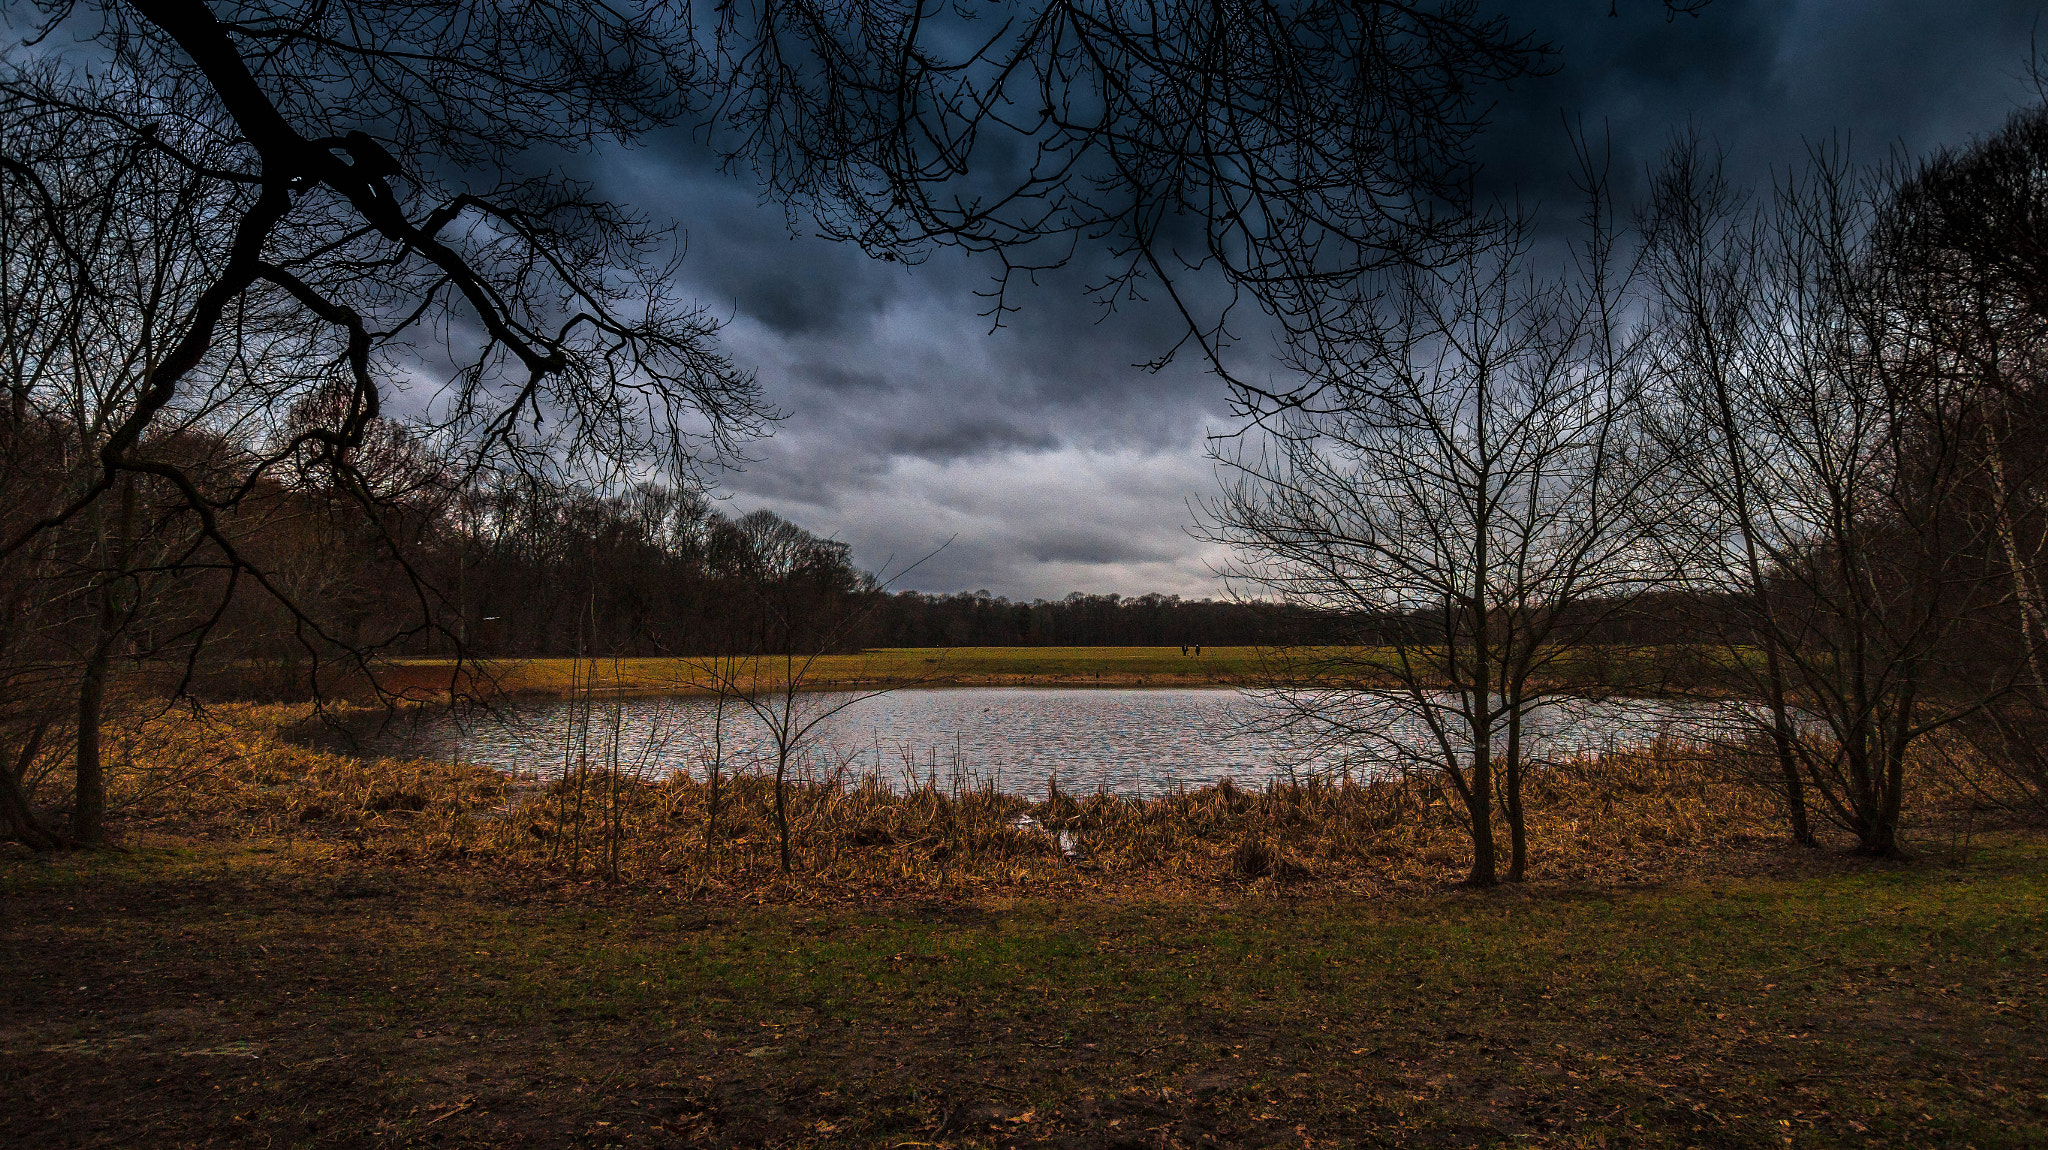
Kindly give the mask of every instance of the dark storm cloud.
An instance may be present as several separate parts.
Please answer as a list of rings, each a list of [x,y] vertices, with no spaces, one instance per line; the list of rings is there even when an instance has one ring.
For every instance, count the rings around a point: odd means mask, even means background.
[[[1055,533],[1027,541],[1027,554],[1035,562],[1060,562],[1101,565],[1170,559],[1171,554],[1156,547],[1145,546],[1130,537],[1096,532],[1083,525],[1064,526]]]
[[[2010,0],[1801,0],[1716,0],[1699,15],[1668,19],[1653,2],[1622,3],[1612,18],[1599,5],[1528,0],[1505,11],[1560,50],[1557,71],[1502,92],[1479,153],[1486,167],[1479,184],[1484,194],[1518,199],[1550,229],[1569,227],[1579,208],[1565,124],[1576,124],[1609,156],[1612,190],[1624,204],[1640,190],[1642,173],[1676,134],[1694,128],[1725,150],[1733,173],[1754,182],[1799,161],[1805,147],[1842,133],[1865,160],[1881,159],[1897,144],[1913,154],[1990,129],[2032,94],[2025,77],[2030,34],[2042,5]]]
[[[796,335],[837,331],[850,311],[858,310],[841,280],[829,274],[818,275],[819,268],[802,268],[803,274],[769,274],[738,277],[731,287],[734,302],[739,310],[781,334]],[[873,301],[861,301],[871,307]]]
[[[834,394],[843,395],[888,393],[900,389],[903,383],[884,372],[852,370],[830,363],[807,362],[794,365],[791,369],[792,377],[799,384]]]
[[[861,563],[902,565],[953,538],[903,585],[938,590],[985,588],[1014,596],[1057,596],[1069,590],[1217,594],[1210,568],[1223,557],[1187,535],[1191,501],[1213,488],[1202,434],[1230,427],[1219,386],[1190,360],[1156,374],[1137,370],[1178,338],[1180,320],[1160,304],[1124,301],[1110,314],[1084,291],[1106,268],[1085,263],[1017,290],[1001,331],[989,331],[990,267],[944,251],[915,267],[869,261],[852,247],[825,242],[742,180],[719,175],[702,147],[680,140],[611,158],[598,176],[609,192],[687,231],[686,286],[729,322],[725,344],[789,415],[772,438],[754,446],[755,463],[723,484],[738,509],[768,505],[813,529],[851,542]],[[1895,143],[1915,153],[1992,129],[2031,95],[2024,74],[2030,34],[2041,5],[1980,0],[1716,0],[1699,16],[1666,20],[1656,0],[1622,0],[1613,19],[1606,0],[1519,0],[1507,14],[1561,51],[1556,72],[1495,93],[1492,129],[1480,143],[1481,195],[1519,202],[1550,235],[1563,235],[1578,211],[1564,121],[1569,116],[1609,150],[1611,188],[1625,203],[1672,134],[1693,127],[1725,148],[1736,176],[1755,181],[1798,161],[1805,143],[1845,132],[1863,159],[1880,159]]]
[[[1028,426],[1009,419],[974,415],[931,421],[918,421],[909,426],[896,428],[884,444],[891,453],[939,461],[1003,451],[1041,451],[1060,446],[1061,439],[1042,426]]]
[[[688,280],[714,309],[744,315],[782,335],[796,337],[840,334],[856,331],[887,305],[904,280],[899,268],[873,262],[853,247],[821,241],[779,205],[768,203],[743,179],[718,172],[714,155],[685,135],[672,133],[661,144],[612,159],[600,176],[607,188],[659,223],[672,219],[682,232]]]

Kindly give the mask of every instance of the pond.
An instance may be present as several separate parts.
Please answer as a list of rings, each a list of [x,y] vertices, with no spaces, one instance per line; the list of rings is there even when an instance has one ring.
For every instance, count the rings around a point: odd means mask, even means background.
[[[997,688],[917,689],[867,698],[823,692],[800,697],[797,718],[819,722],[793,769],[801,777],[857,778],[873,772],[895,787],[932,782],[947,788],[990,784],[1005,791],[1041,797],[1051,782],[1070,792],[1152,796],[1211,784],[1227,777],[1249,786],[1292,772],[1339,769],[1327,753],[1307,753],[1273,727],[1274,701],[1258,693],[1216,688]],[[433,717],[401,729],[357,732],[350,740],[320,739],[326,745],[381,755],[470,761],[515,773],[548,778],[581,756],[655,778],[683,771],[702,778],[719,744],[728,769],[773,770],[774,750],[764,725],[733,702],[720,718],[714,701],[700,697],[636,697],[595,703],[585,724],[581,706],[566,702],[527,704],[514,716]],[[1546,708],[1531,719],[1533,754],[1568,755],[1696,732],[1712,720],[1709,707],[1642,700],[1609,700]],[[1389,714],[1383,747],[1362,752],[1353,773],[1371,773],[1388,746],[1424,746],[1427,733],[1411,720]]]

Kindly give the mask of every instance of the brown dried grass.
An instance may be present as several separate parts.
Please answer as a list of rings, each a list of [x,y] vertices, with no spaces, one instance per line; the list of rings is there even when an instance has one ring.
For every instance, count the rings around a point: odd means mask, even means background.
[[[130,827],[178,835],[281,839],[364,860],[491,872],[542,884],[609,880],[723,899],[879,898],[1045,893],[1062,889],[1394,893],[1432,890],[1465,877],[1471,854],[1460,808],[1431,780],[1277,782],[1253,789],[1226,782],[1152,800],[1051,791],[1038,799],[936,781],[900,790],[873,776],[794,781],[787,790],[794,867],[780,871],[771,780],[750,774],[722,779],[718,833],[706,844],[711,787],[690,776],[651,781],[599,769],[551,783],[522,781],[478,765],[354,757],[307,748],[285,736],[308,716],[304,706],[218,706],[203,716],[170,715],[121,727],[114,739]],[[1784,823],[1772,797],[1746,782],[1740,754],[1670,742],[1556,764],[1533,774],[1527,792],[1531,882],[1598,886],[1659,881],[1702,870],[1748,869],[1785,846]],[[1070,834],[1077,850],[1063,850],[1058,832]],[[1506,832],[1497,827],[1505,869]]]

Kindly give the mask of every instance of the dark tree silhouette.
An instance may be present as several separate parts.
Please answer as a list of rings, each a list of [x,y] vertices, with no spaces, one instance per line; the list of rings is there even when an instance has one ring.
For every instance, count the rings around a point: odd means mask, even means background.
[[[2005,642],[1978,643],[1966,673],[1980,682],[2012,682],[2016,688],[1966,721],[1987,762],[2018,775],[2039,802],[2048,802],[2048,753],[2043,750],[2048,724],[2048,655],[2048,599],[2042,592],[2048,542],[2048,395],[2042,384],[2048,375],[2048,105],[2015,112],[2001,131],[1966,146],[1944,149],[1914,169],[1882,203],[1873,231],[1874,264],[1905,302],[1904,317],[1925,341],[1918,369],[1959,389],[1964,415],[1957,428],[1977,466],[1978,486],[1971,509],[1989,525],[1986,560],[1997,573],[2001,613],[2009,623]]]

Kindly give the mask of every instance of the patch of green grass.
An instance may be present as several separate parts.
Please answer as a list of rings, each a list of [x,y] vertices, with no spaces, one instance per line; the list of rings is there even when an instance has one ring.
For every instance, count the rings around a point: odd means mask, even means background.
[[[119,1131],[144,1123],[148,1107],[118,1101],[134,1076],[210,1073],[191,1093],[220,1105],[188,1114],[193,1141],[239,1128],[292,1140],[290,1106],[319,1108],[352,1130],[485,1141],[993,1145],[1043,1141],[1158,1144],[1818,1146],[2030,1146],[2048,1141],[2048,1080],[2039,1040],[2048,1024],[2048,853],[2014,841],[1963,867],[1877,866],[1635,891],[1446,893],[1423,901],[1045,901],[738,907],[593,892],[594,904],[506,902],[502,893],[392,872],[300,873],[279,857],[204,849],[10,865],[0,872],[0,899],[9,909],[0,1087],[37,1104],[0,1119],[0,1140],[33,1139],[38,1119],[69,1110]],[[243,1049],[257,1059],[174,1053]]]

